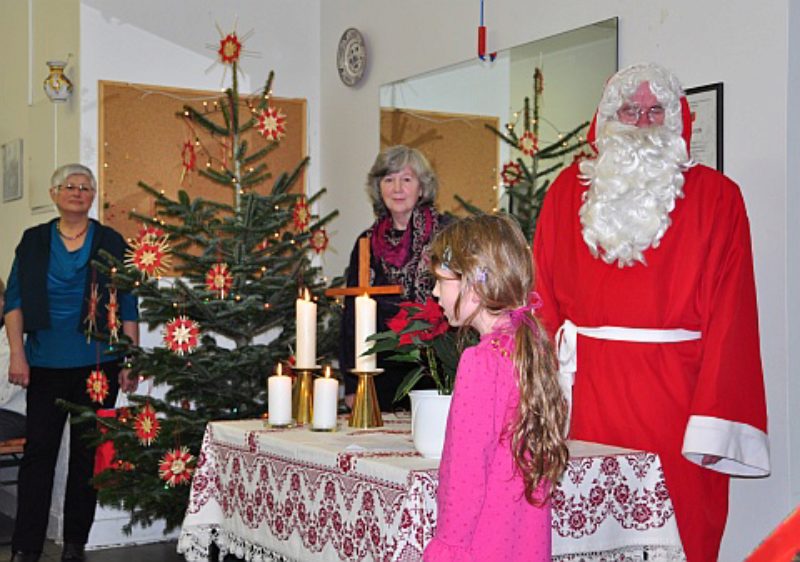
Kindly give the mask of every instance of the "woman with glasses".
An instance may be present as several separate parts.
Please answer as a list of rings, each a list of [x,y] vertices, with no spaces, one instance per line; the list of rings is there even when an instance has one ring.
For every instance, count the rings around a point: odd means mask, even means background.
[[[400,285],[403,289],[403,295],[383,295],[378,298],[377,329],[381,331],[388,329],[387,322],[399,312],[399,303],[406,300],[423,303],[430,297],[434,282],[426,256],[432,238],[449,220],[435,209],[434,203],[438,190],[438,179],[433,169],[423,154],[416,149],[401,145],[386,148],[378,154],[367,176],[367,190],[375,216],[375,221],[359,238],[368,237],[370,241],[370,272],[371,286]],[[351,405],[358,380],[349,373],[355,365],[355,306],[353,297],[346,297],[341,327],[340,367],[345,375],[346,402]],[[409,370],[408,364],[388,361],[383,353],[378,355],[378,365],[385,371],[374,380],[381,411],[390,411],[396,407],[409,407],[408,399],[395,404],[394,395]],[[347,277],[347,286],[358,286],[359,243],[357,241],[351,254]],[[421,388],[426,381],[416,387]]]
[[[8,282],[4,311],[10,354],[8,377],[10,382],[27,388],[27,440],[19,473],[17,515],[12,547],[14,561],[35,562],[40,558],[47,527],[54,473],[67,412],[56,403],[60,400],[96,409],[113,407],[119,390],[131,392],[139,382],[130,378],[121,358],[108,343],[107,306],[117,300],[122,332],[138,345],[137,304],[133,295],[115,289],[110,279],[91,264],[102,249],[120,260],[124,258],[126,243],[121,234],[88,217],[98,188],[92,171],[80,164],[68,164],[58,168],[52,176],[50,194],[59,214],[58,218],[26,230],[17,248]],[[83,436],[91,424],[70,424],[69,465],[64,505],[63,561],[84,560],[84,549],[95,514],[96,492],[90,481],[93,474],[95,449],[86,445]],[[98,368],[106,378],[109,390],[105,398],[90,396],[87,390],[89,376]],[[89,322],[90,310],[95,311],[104,321]]]

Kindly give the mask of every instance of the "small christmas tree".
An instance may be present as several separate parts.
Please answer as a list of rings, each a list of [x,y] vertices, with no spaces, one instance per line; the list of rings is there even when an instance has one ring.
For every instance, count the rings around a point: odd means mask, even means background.
[[[523,122],[523,131],[519,136],[515,129],[519,116],[519,112],[514,114],[515,122],[506,124],[506,131],[502,132],[493,127],[486,125],[507,144],[520,154],[504,165],[501,174],[508,212],[517,219],[528,241],[532,240],[544,196],[556,173],[563,167],[568,157],[580,158],[586,155],[580,149],[587,143],[583,135],[589,121],[582,123],[567,133],[558,132],[558,139],[543,147],[539,147],[540,139],[540,124],[544,119],[541,115],[542,96],[544,91],[544,84],[542,70],[536,67],[533,78],[533,116],[531,117],[530,97],[525,98],[522,112]],[[457,200],[470,212],[476,213],[482,211],[456,195]]]
[[[188,501],[189,486],[207,421],[262,417],[266,407],[266,378],[279,362],[289,363],[295,336],[295,301],[301,289],[308,289],[319,305],[319,356],[334,354],[338,323],[332,316],[332,304],[324,296],[325,286],[319,268],[312,265],[311,256],[327,248],[326,224],[338,213],[334,212],[322,218],[311,215],[310,207],[323,191],[309,198],[290,190],[309,160],[302,160],[293,172],[280,175],[264,194],[255,189],[271,177],[265,160],[289,127],[280,109],[271,105],[272,72],[258,97],[240,97],[236,69],[242,45],[234,32],[220,40],[220,61],[232,67],[232,86],[225,91],[216,111],[206,112],[185,105],[181,117],[200,127],[230,151],[228,162],[196,170],[231,194],[232,205],[192,197],[182,190],[175,201],[142,182],[140,186],[155,200],[155,216],[132,215],[143,222],[139,236],[131,241],[126,263],[96,264],[112,276],[114,286],[138,295],[141,321],[152,329],[163,328],[163,346],[145,350],[119,341],[131,363],[133,373],[167,389],[163,399],[143,394],[131,396],[131,405],[110,417],[99,416],[102,448],[113,442],[115,454],[109,468],[96,476],[100,503],[129,511],[132,517],[125,529],[163,519],[168,531],[181,524]],[[194,173],[195,143],[183,145],[184,172]],[[162,278],[172,266],[175,278]],[[143,382],[138,392],[145,393],[150,382]]]

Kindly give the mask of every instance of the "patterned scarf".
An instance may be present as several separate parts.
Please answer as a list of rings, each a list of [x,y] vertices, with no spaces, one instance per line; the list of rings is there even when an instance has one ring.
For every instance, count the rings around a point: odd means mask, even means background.
[[[429,257],[427,251],[433,237],[444,225],[444,217],[429,205],[414,208],[406,230],[401,231],[394,229],[392,219],[389,214],[380,217],[370,229],[371,243],[371,252],[390,283],[404,286],[404,299],[422,303],[431,293],[433,286],[433,277],[429,269]]]

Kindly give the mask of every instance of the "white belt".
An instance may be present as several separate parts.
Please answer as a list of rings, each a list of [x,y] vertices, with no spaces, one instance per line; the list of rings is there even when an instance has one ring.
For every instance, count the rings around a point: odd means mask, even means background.
[[[594,327],[590,328],[577,326],[569,320],[565,320],[556,333],[555,341],[559,365],[559,383],[569,406],[571,413],[572,395],[572,389],[577,368],[577,338],[578,334],[589,337],[613,341],[621,341],[651,343],[672,343],[696,340],[701,338],[701,332],[682,329],[649,329],[609,326]]]

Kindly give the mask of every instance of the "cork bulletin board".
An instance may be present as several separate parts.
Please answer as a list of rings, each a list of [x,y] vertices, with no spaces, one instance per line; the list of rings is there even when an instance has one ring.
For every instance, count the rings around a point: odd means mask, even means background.
[[[425,154],[438,176],[440,185],[437,201],[437,209],[462,215],[466,213],[454,197],[455,193],[484,211],[490,211],[497,206],[497,191],[492,187],[497,185],[500,147],[498,137],[484,125],[490,125],[499,129],[499,118],[492,116],[469,115],[395,108],[381,108],[380,133],[381,149],[398,144],[404,144],[418,149]]]
[[[178,115],[186,104],[210,115],[215,112],[214,102],[222,100],[220,92],[195,90],[105,81],[99,81],[100,221],[114,228],[127,238],[136,235],[139,225],[127,215],[134,210],[150,217],[156,209],[153,200],[137,183],[142,181],[174,199],[181,188],[193,197],[233,204],[234,194],[231,188],[219,185],[199,175],[196,171],[183,174],[184,143],[194,142],[197,168],[210,164],[218,169],[226,162],[231,162],[231,151],[225,138],[210,135],[198,124],[189,122]],[[282,172],[292,172],[306,154],[306,100],[272,97],[270,105],[281,110],[286,117],[286,134],[280,141],[280,145],[264,159],[273,177],[255,188],[260,192],[267,192]],[[268,142],[253,127],[242,136],[248,141],[248,155],[260,149]],[[303,193],[305,177],[301,176],[292,188],[293,192]],[[249,117],[249,110],[244,106],[239,119],[244,123]],[[216,115],[209,116],[218,123],[223,123],[221,112],[216,109]]]

